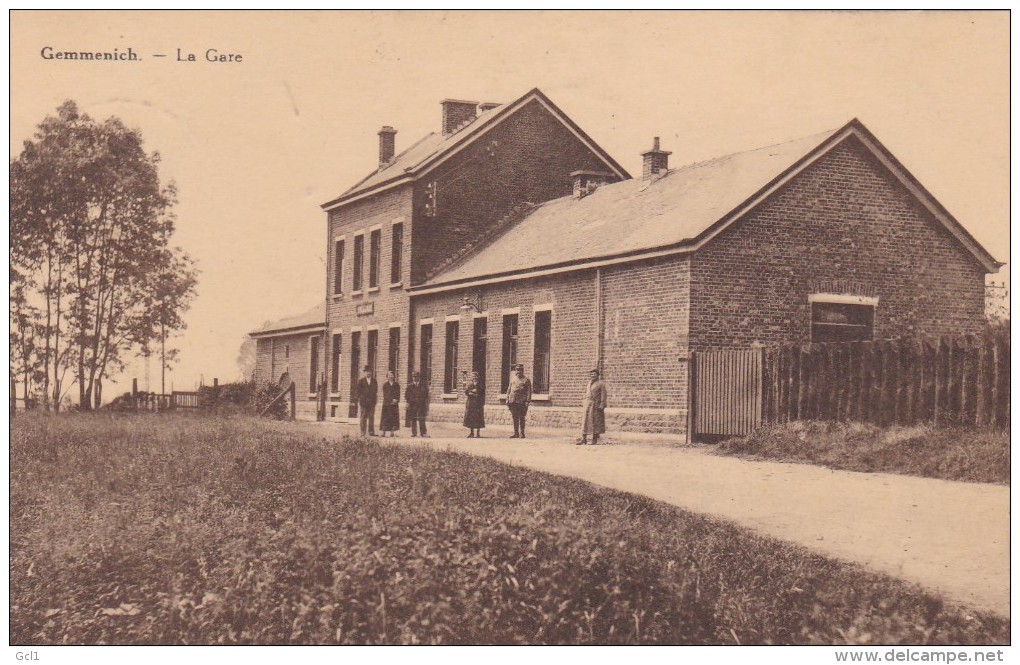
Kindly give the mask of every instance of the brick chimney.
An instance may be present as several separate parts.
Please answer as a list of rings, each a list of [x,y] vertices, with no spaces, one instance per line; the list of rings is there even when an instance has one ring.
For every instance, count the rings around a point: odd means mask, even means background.
[[[497,108],[503,104],[498,103],[487,102],[479,105],[479,113],[484,113],[490,110]]]
[[[442,132],[444,136],[450,135],[463,125],[475,119],[478,105],[479,102],[447,99],[441,102],[442,110]]]
[[[379,141],[379,167],[382,168],[388,165],[392,161],[395,154],[395,135],[398,131],[389,126],[384,126],[378,131]]]
[[[613,174],[605,172],[579,170],[569,173],[573,183],[573,198],[578,199],[582,198],[594,192],[598,187],[607,183],[614,178]]]
[[[665,174],[668,170],[668,156],[672,153],[669,151],[664,151],[660,150],[660,141],[659,137],[654,137],[652,150],[642,153],[643,161],[643,167],[642,178],[648,180]]]

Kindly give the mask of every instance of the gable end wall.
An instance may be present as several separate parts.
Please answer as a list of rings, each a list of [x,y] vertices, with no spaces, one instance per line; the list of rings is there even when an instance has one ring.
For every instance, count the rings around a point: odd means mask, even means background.
[[[854,139],[850,138],[812,165],[765,202],[704,246],[691,259],[691,346],[692,350],[791,341],[810,341],[809,294],[836,280],[852,283],[850,290],[878,296],[874,334],[876,339],[921,335],[953,335],[979,331],[983,320],[984,272],[973,256]]]
[[[413,239],[412,282],[418,285],[449,257],[489,239],[492,227],[525,202],[540,203],[572,193],[571,172],[577,170],[607,171],[605,164],[538,102],[532,101],[415,183],[415,227]],[[425,215],[426,190],[433,182],[436,189],[436,216]]]

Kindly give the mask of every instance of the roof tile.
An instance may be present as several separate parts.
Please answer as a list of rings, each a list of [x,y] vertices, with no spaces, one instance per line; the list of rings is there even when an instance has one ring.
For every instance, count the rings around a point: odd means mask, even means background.
[[[680,167],[655,180],[629,180],[601,186],[593,193],[580,199],[567,196],[538,206],[500,237],[423,284],[429,286],[559,265],[675,245],[695,238],[834,134],[835,130]]]
[[[325,325],[325,303],[323,302],[304,312],[297,315],[268,322],[258,329],[251,332],[252,335],[260,335],[294,329]]]

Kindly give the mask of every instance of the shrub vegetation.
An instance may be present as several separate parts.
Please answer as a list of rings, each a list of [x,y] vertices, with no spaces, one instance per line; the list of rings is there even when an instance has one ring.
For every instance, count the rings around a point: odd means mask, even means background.
[[[242,381],[214,386],[203,386],[198,389],[199,407],[205,411],[215,411],[221,415],[228,414],[248,414],[257,415],[279,395],[282,388],[273,382],[265,381]],[[274,404],[268,415],[278,419],[287,417],[289,410],[289,401],[285,399]]]
[[[962,427],[937,428],[932,425],[881,427],[869,424],[810,421],[796,421],[790,423],[759,428],[747,436],[723,441],[715,448],[719,453],[763,459],[811,463],[831,468],[867,472],[884,472],[960,481],[1010,484],[1010,448],[1008,431],[975,429]]]
[[[243,418],[219,419],[94,414],[60,418],[26,414],[16,421],[11,438],[11,644],[524,643],[618,644],[847,643],[1008,643],[1008,621],[948,605],[916,587],[654,501],[466,455],[352,439],[329,441],[295,433],[282,424]]]

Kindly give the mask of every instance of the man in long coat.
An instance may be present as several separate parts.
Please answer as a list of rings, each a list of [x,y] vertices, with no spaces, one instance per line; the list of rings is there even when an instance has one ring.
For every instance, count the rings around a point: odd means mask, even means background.
[[[417,437],[419,426],[422,437],[427,437],[427,428],[425,420],[428,411],[429,399],[429,387],[421,380],[419,372],[413,372],[412,379],[405,391],[405,399],[407,403],[406,418],[411,429],[411,437]]]
[[[509,438],[526,438],[525,428],[528,408],[532,399],[532,381],[524,375],[524,365],[519,363],[514,366],[514,372],[510,376],[506,396],[506,404],[511,413],[515,433]]]
[[[582,436],[576,445],[586,445],[588,434],[592,435],[592,446],[598,443],[599,435],[605,433],[605,410],[608,399],[608,393],[605,383],[600,377],[600,373],[597,368],[590,371],[590,379],[583,396],[583,413]]]
[[[359,408],[360,430],[362,435],[375,436],[374,425],[374,413],[378,398],[378,383],[372,374],[370,367],[366,365],[363,370],[363,377],[358,381],[356,393]]]

